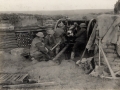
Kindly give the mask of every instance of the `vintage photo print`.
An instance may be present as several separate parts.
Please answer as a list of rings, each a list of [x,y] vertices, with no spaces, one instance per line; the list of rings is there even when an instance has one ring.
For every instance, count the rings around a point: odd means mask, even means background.
[[[0,90],[119,90],[120,86],[120,0],[0,0]]]

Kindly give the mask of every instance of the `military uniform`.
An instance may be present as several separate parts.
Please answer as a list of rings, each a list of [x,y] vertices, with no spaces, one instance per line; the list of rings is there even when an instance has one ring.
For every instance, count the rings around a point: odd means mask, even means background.
[[[79,46],[83,45],[84,47],[86,43],[86,29],[84,28],[83,27],[80,31],[79,30],[75,36],[76,38],[75,43],[73,47],[73,52],[75,52],[79,47]],[[84,48],[83,46],[82,48]]]
[[[55,31],[55,35],[56,43],[62,42],[61,43],[65,41],[64,34],[65,33],[63,29],[61,28],[57,28]],[[60,45],[59,44],[56,48],[56,53],[57,55],[60,49]]]
[[[56,44],[55,37],[53,36],[50,37],[48,34],[45,38],[45,46],[49,49],[50,49]]]
[[[51,57],[55,56],[55,50],[51,51],[52,47],[54,47],[56,43],[56,41],[54,35],[51,36],[51,38],[48,34],[45,38],[45,45],[46,47],[49,51],[50,56],[53,56]]]
[[[36,60],[44,60],[45,59],[46,60],[51,58],[47,55],[48,51],[47,48],[46,48],[44,43],[43,40],[38,37],[35,37],[32,42],[31,44],[30,53],[31,58],[34,58]],[[41,35],[41,34],[40,33],[40,35]]]
[[[86,37],[87,31],[85,27],[87,26],[83,23],[81,23],[81,29],[77,31],[77,32],[75,36],[76,37],[74,47],[73,45],[73,50],[71,54],[71,59],[74,59],[75,53],[75,52],[79,52],[81,50],[85,48],[86,41]]]

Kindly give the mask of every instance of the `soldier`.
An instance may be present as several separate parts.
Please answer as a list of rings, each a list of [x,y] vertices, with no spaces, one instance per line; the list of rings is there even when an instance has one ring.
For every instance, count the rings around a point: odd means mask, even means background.
[[[76,50],[78,50],[78,49],[81,45],[83,49],[84,47],[82,46],[85,46],[86,42],[86,31],[87,33],[86,28],[86,24],[85,23],[81,23],[80,26],[81,29],[77,31],[76,35],[74,36],[76,37],[74,47],[73,45],[73,50],[71,54],[71,58],[73,61],[75,54]]]
[[[64,36],[65,32],[63,28],[65,27],[60,27],[55,30],[55,35],[56,43],[60,43],[60,44],[65,41],[65,40]],[[59,44],[56,48],[56,53],[57,55],[60,49],[60,45]]]
[[[47,30],[47,34],[45,38],[45,45],[47,49],[48,49],[51,56],[53,57],[55,54],[54,52],[56,51],[50,49],[52,49],[52,46],[53,48],[56,43],[55,37],[54,34],[55,32],[54,31],[50,29],[51,30]]]
[[[34,62],[36,62],[40,60],[40,61],[43,60],[49,60],[50,58],[50,56],[48,54],[48,50],[45,46],[44,41],[44,34],[41,32],[39,32],[35,35],[38,36],[34,38],[31,45],[30,52],[31,60]]]

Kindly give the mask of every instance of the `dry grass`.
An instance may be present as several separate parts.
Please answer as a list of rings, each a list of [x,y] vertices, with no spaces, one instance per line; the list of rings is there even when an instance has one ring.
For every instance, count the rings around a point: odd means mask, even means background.
[[[120,86],[116,84],[116,81],[112,80],[98,78],[89,76],[90,75],[86,75],[82,69],[76,66],[74,62],[72,61],[63,60],[61,64],[59,65],[55,65],[52,61],[44,62],[40,62],[36,64],[33,65],[30,61],[24,60],[26,59],[21,60],[21,58],[18,60],[17,61],[18,58],[14,60],[5,60],[1,62],[2,67],[1,70],[7,72],[26,72],[32,77],[30,78],[39,79],[39,75],[41,77],[40,80],[40,82],[56,82],[57,85],[53,86],[37,88],[25,89],[22,88],[21,90],[41,90],[39,89],[46,90],[108,90],[119,89]],[[9,55],[8,53],[7,57]],[[118,81],[117,83],[119,84]],[[6,90],[8,90],[7,88]]]

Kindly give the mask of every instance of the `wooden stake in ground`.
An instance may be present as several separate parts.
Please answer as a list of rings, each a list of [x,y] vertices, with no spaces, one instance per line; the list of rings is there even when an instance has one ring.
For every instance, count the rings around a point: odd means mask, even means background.
[[[100,48],[100,44],[101,46],[100,41],[100,37],[99,39],[99,47],[98,45],[99,49],[99,66],[101,66],[100,57],[100,51],[101,53]]]

